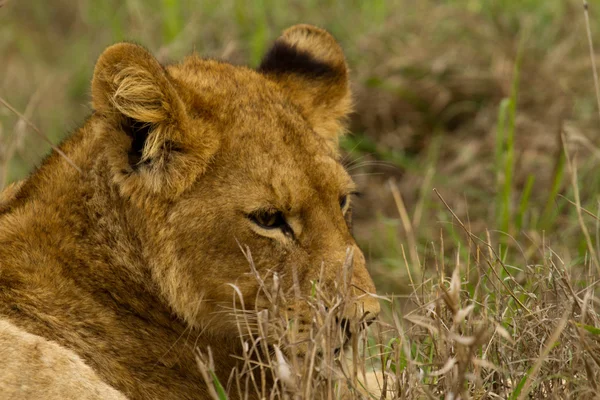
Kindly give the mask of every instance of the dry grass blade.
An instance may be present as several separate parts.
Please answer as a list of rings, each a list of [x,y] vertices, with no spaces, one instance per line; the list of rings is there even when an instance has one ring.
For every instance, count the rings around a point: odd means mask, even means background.
[[[542,352],[536,360],[531,370],[527,375],[527,381],[523,387],[519,395],[518,400],[523,400],[527,397],[536,379],[542,365],[555,345],[566,326],[570,315],[573,311],[568,307],[564,312],[562,317],[550,336],[545,342]]]
[[[597,215],[590,211],[585,208],[581,207],[580,207],[583,212],[589,216],[593,218],[597,221],[600,221],[600,219]],[[571,200],[562,195],[559,196],[562,198],[572,205],[576,207],[577,207],[577,204]]]
[[[407,237],[410,257],[413,265],[418,265],[417,243],[415,237],[413,227],[400,192],[396,184],[390,179],[389,185],[403,226]]]
[[[457,221],[470,240],[478,241],[479,242],[484,243],[489,250],[492,258],[492,260],[499,262],[510,277],[510,274],[503,264],[500,261],[500,259],[493,248],[490,244],[482,240],[475,235],[468,229],[457,215],[453,211],[448,204],[437,190],[438,189],[432,189],[440,199],[444,205],[447,209]],[[500,277],[493,267],[492,261],[486,260],[491,269],[495,276],[498,280],[506,289],[514,300],[525,310],[529,313],[532,314],[530,310],[525,306],[503,279],[500,278]]]
[[[62,157],[74,168],[80,173],[82,173],[81,169],[61,150],[56,146],[32,123],[23,115],[18,111],[4,99],[0,96],[0,102],[8,109],[20,118],[41,138],[50,145],[53,150],[55,151]]]
[[[577,214],[580,228],[585,238],[589,254],[592,260],[598,274],[600,275],[600,262],[598,259],[598,255],[595,250],[588,230],[584,220],[583,219],[577,173],[577,165],[571,158],[568,151],[566,151],[566,140],[563,134],[562,139],[564,144],[566,161],[570,172],[571,183],[572,185]]]
[[[591,62],[593,71],[594,84],[597,103],[599,116],[600,114],[600,85],[597,71],[593,41],[591,29],[590,25],[589,8],[589,4],[587,0],[583,0],[583,5],[587,36],[590,55]]]

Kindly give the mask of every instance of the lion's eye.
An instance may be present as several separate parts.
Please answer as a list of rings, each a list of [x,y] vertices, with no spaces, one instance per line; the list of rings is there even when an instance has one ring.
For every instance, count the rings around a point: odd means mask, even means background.
[[[249,218],[256,224],[262,228],[267,229],[280,229],[288,226],[282,213],[278,211],[259,211],[249,215]]]
[[[342,196],[339,201],[340,207],[343,211],[348,203],[348,200],[349,196],[347,195],[343,196]]]
[[[358,192],[356,191],[354,191],[350,193],[342,196],[339,199],[340,209],[341,207],[342,211],[345,211],[346,207],[347,207],[351,196],[358,196],[362,195]]]

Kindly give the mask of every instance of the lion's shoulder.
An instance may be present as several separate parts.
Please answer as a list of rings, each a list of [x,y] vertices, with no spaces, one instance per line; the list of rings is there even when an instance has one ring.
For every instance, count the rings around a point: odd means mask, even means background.
[[[93,400],[97,399],[126,400],[125,396],[102,381],[92,369],[77,355],[72,351],[53,342],[36,335],[30,334],[6,320],[0,318],[0,357],[3,365],[0,377],[0,392],[7,398],[35,398],[52,400],[72,399]]]

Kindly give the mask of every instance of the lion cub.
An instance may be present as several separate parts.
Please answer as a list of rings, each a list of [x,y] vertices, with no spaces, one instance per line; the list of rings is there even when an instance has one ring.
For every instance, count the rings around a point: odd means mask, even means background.
[[[339,162],[338,139],[351,106],[347,67],[341,48],[327,31],[300,24],[282,33],[256,70],[192,56],[177,64],[162,65],[144,48],[127,42],[108,47],[97,61],[91,86],[93,113],[79,130],[59,146],[66,157],[54,151],[23,184],[13,187],[0,203],[0,382],[0,397],[28,398],[199,399],[210,397],[195,358],[195,349],[212,348],[216,375],[225,383],[243,353],[236,315],[228,312],[235,297],[243,299],[246,311],[270,308],[256,276],[276,275],[281,292],[290,294],[287,311],[296,316],[299,335],[311,324],[310,308],[302,298],[310,295],[317,280],[323,288],[335,287],[348,254],[354,254],[350,278],[354,305],[344,310],[342,320],[370,322],[379,312],[379,305],[371,295],[376,290],[350,231],[352,180]],[[249,263],[244,249],[251,250],[253,268]]]

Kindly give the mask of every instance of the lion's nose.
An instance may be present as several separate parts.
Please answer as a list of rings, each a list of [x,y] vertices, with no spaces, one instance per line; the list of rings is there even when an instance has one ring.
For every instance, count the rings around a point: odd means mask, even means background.
[[[364,328],[365,328],[369,326],[377,319],[378,313],[370,312],[365,312],[365,313],[361,319],[361,321],[360,325]]]
[[[371,312],[366,312],[360,320],[353,320],[346,318],[336,318],[336,321],[342,333],[342,344],[334,350],[334,354],[339,354],[341,348],[346,346],[351,340],[353,335],[365,329],[375,321],[377,317],[377,315]]]
[[[366,312],[361,319],[352,321],[351,319],[345,318],[336,319],[336,323],[337,322],[345,338],[347,339],[351,338],[353,332],[359,332],[365,329],[375,321],[377,317],[377,315],[371,312]]]
[[[352,336],[351,320],[344,318],[340,319],[336,318],[336,321],[343,335],[342,340],[340,345],[334,349],[334,355],[339,355],[341,349],[346,346],[350,343]]]
[[[345,339],[346,339],[350,338],[352,334],[351,321],[350,319],[346,318],[340,318],[336,317],[336,322],[340,328],[341,332],[343,335]]]

